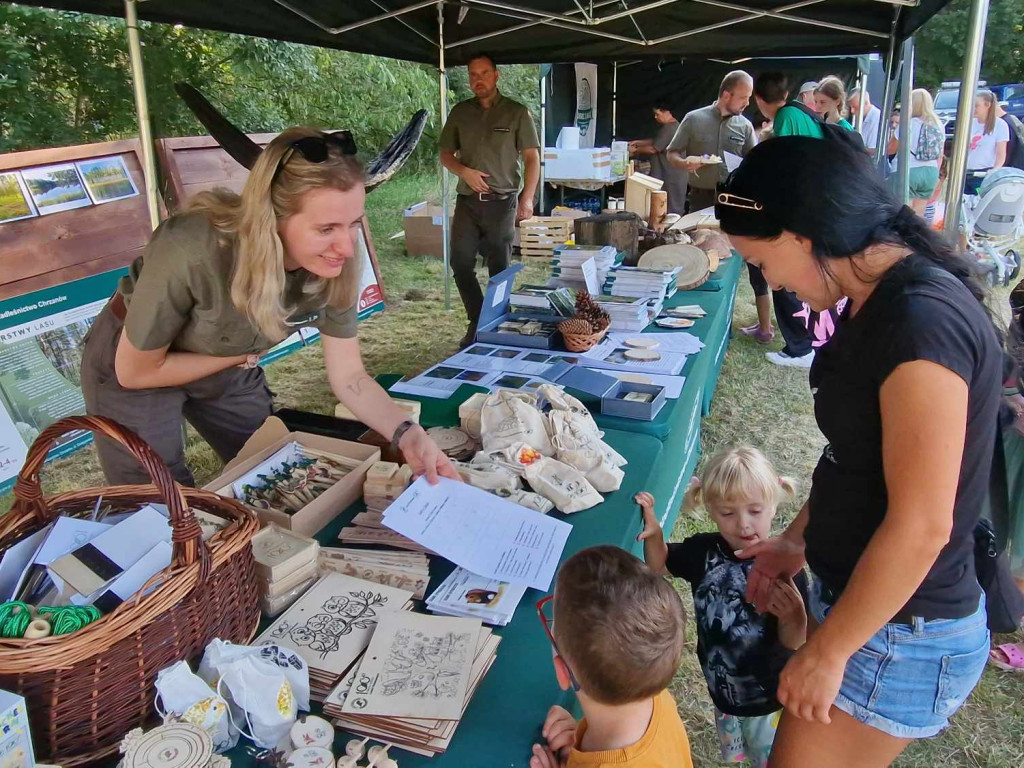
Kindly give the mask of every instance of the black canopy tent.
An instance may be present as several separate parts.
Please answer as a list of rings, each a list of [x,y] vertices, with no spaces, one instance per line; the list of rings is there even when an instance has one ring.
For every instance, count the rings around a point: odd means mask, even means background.
[[[741,56],[798,56],[852,54],[888,50],[888,39],[908,37],[949,0],[744,0],[442,0],[248,0],[243,5],[195,0],[144,0],[138,3],[138,15],[143,20],[213,29],[432,64],[439,61],[439,8],[443,11],[444,56],[448,64],[462,64],[470,54],[485,50],[501,63],[626,61],[642,57],[734,58]],[[29,4],[61,9],[118,16],[125,14],[123,0],[29,0]]]
[[[137,28],[137,19],[198,27],[438,65],[442,117],[447,117],[446,65],[465,63],[471,55],[485,50],[499,63],[604,62],[690,58],[739,62],[738,56],[838,56],[880,51],[887,53],[887,108],[894,90],[899,46],[950,0],[724,0],[343,0],[248,0],[242,5],[195,0],[26,0],[26,5],[126,17],[151,216],[157,224],[155,164]],[[960,185],[965,169],[971,93],[961,92],[949,196],[947,227],[959,209]],[[988,0],[972,0],[971,33],[966,50],[963,82],[977,81]],[[448,267],[448,218],[444,215],[445,303],[450,308],[450,277]],[[448,175],[442,171],[443,207],[447,207]]]

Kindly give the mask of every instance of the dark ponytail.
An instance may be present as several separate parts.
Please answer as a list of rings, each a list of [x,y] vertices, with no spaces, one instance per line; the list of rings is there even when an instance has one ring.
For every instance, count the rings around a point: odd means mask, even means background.
[[[873,245],[887,244],[907,247],[961,281],[987,310],[987,294],[974,263],[961,254],[945,236],[929,228],[922,218],[896,200],[866,154],[830,137],[826,130],[824,139],[793,136],[770,139],[754,148],[718,191],[750,202],[738,205],[716,204],[716,211],[723,233],[761,239],[773,239],[787,230],[810,240],[814,256],[827,274],[830,260],[854,257]]]

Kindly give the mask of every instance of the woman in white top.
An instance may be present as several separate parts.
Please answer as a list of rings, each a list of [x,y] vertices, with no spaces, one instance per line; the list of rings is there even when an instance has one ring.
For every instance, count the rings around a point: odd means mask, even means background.
[[[934,102],[929,92],[924,89],[915,89],[912,93],[909,143],[910,147],[909,160],[909,181],[910,205],[919,215],[923,215],[927,202],[932,198],[939,180],[939,170],[942,159],[944,138],[943,124],[934,111]]]
[[[995,96],[990,90],[981,90],[976,94],[973,129],[967,165],[968,173],[965,182],[965,194],[976,194],[985,172],[1002,167],[1005,162],[1009,135],[1007,123],[997,118],[997,101]]]

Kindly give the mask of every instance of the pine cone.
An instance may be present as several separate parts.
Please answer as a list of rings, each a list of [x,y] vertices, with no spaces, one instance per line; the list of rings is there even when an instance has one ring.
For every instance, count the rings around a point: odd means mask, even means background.
[[[586,319],[579,317],[575,317],[561,322],[558,327],[560,332],[564,335],[588,335],[593,333],[593,329],[590,323]]]
[[[599,309],[587,291],[582,290],[577,294],[576,303],[577,314],[584,315],[593,310]]]

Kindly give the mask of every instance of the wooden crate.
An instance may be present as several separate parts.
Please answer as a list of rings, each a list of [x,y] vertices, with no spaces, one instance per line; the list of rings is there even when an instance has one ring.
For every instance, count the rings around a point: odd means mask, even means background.
[[[520,222],[520,252],[523,257],[531,257],[551,259],[555,249],[562,246],[573,236],[573,219],[558,217],[534,217]]]

